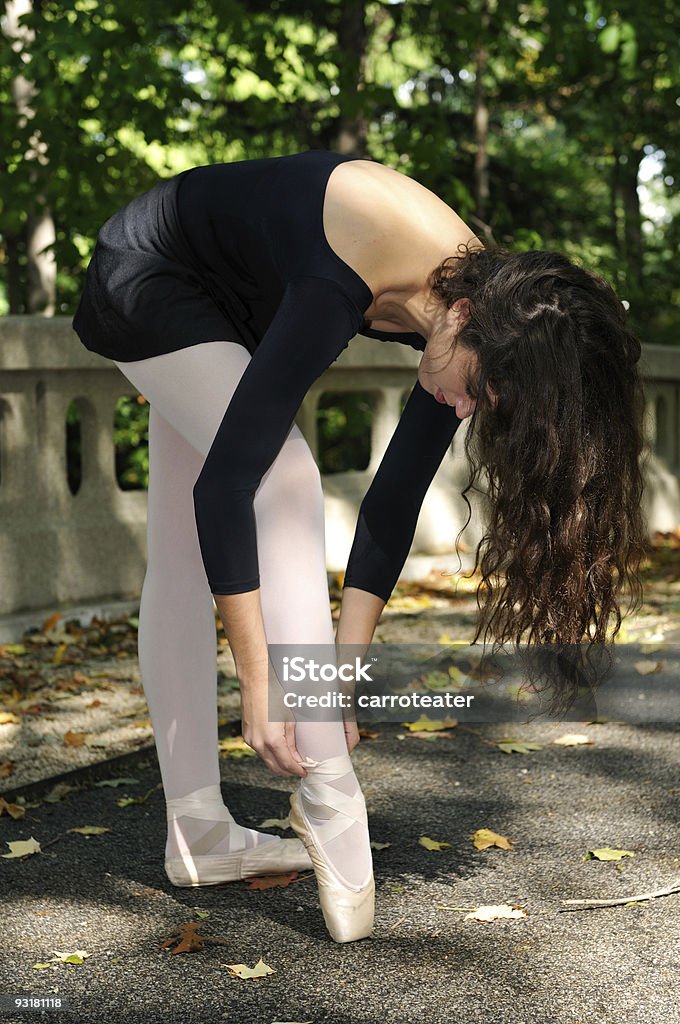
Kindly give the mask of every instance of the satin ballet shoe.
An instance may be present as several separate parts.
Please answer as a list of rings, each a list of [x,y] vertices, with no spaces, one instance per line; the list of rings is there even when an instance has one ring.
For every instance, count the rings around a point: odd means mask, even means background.
[[[170,882],[177,887],[189,887],[218,885],[259,875],[285,873],[293,871],[307,871],[313,868],[311,860],[300,840],[271,837],[267,842],[254,847],[237,849],[221,854],[210,853],[219,842],[229,836],[230,826],[236,822],[222,801],[219,785],[196,791],[186,797],[167,802],[167,818],[169,822],[182,816],[215,821],[213,827],[199,840],[191,845],[191,849],[178,856],[165,859],[165,872]]]
[[[338,943],[354,941],[370,936],[373,929],[375,908],[375,887],[372,868],[368,880],[361,886],[350,886],[335,874],[317,842],[312,828],[304,812],[298,789],[290,797],[290,824],[306,848],[314,867],[323,917],[331,938]],[[343,773],[342,767],[352,768],[348,753],[319,763],[308,759],[302,763],[309,771],[304,783],[314,800],[336,810],[335,828],[331,831],[331,839],[356,822],[368,825],[363,797],[350,797],[319,779],[318,775],[331,775],[336,778]]]

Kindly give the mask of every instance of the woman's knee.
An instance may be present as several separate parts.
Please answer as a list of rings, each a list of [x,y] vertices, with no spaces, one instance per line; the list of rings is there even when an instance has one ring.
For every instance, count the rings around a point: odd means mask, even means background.
[[[310,510],[315,507],[323,509],[323,492],[320,472],[309,447],[300,431],[296,427],[291,432],[273,464],[263,478],[255,496],[255,507],[256,513],[270,506],[285,508],[298,507]]]

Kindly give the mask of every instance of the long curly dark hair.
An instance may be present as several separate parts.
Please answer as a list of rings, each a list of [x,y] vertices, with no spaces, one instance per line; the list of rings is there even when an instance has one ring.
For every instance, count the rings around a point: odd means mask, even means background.
[[[630,600],[624,616],[642,605],[642,587],[637,571],[649,548],[641,505],[644,396],[637,366],[642,346],[627,324],[626,310],[608,282],[556,251],[511,252],[500,248],[472,249],[462,245],[459,256],[446,258],[431,274],[432,292],[450,308],[458,298],[469,299],[469,314],[456,340],[478,356],[477,403],[464,444],[472,471],[463,496],[472,515],[467,495],[484,467],[488,485],[474,488],[487,496],[488,524],[474,556],[482,579],[476,595],[480,617],[473,642],[492,636],[497,651],[501,645],[550,645],[532,663],[537,670],[551,694],[551,712],[566,712],[586,689],[592,690],[602,678],[600,646],[619,632],[622,619],[618,596],[628,590]],[[486,384],[494,390],[495,400],[489,399]]]

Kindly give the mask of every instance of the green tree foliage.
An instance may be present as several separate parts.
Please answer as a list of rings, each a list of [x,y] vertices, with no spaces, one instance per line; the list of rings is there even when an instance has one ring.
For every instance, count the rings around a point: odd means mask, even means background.
[[[251,0],[36,0],[23,22],[34,34],[21,45],[0,34],[0,311],[25,312],[26,268],[25,234],[27,211],[40,195],[56,222],[57,311],[71,314],[99,225],[116,209],[157,180],[196,164],[324,148],[375,158],[416,177],[457,210],[481,236],[515,248],[558,248],[607,276],[630,303],[632,319],[644,340],[678,343],[676,252],[679,232],[675,183],[680,175],[680,142],[678,124],[680,45],[672,0],[511,0]],[[12,82],[21,72],[35,84],[34,116],[23,125],[12,101]],[[652,221],[640,203],[638,174],[645,158],[656,157],[657,174],[648,186],[658,210]],[[37,131],[48,158],[38,166],[26,158]]]

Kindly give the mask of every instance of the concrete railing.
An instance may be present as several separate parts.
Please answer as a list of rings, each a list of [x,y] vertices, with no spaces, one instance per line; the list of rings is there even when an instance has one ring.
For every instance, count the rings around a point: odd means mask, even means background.
[[[121,491],[115,476],[113,420],[118,397],[136,393],[112,362],[87,351],[72,332],[69,318],[6,317],[0,320],[0,617],[27,610],[138,597],[145,569],[146,491]],[[297,419],[313,451],[317,449],[316,415],[319,399],[325,391],[362,391],[374,396],[370,463],[368,469],[325,476],[328,569],[343,570],[352,540],[359,504],[398,420],[402,400],[415,381],[420,354],[408,347],[358,337],[309,391]],[[646,345],[643,358],[647,406],[646,431],[651,452],[646,479],[645,510],[650,531],[675,529],[680,519],[680,350]],[[453,544],[468,512],[460,493],[469,478],[461,428],[435,479],[424,503],[409,562],[410,573],[436,562],[444,567],[458,567]],[[73,400],[80,411],[82,480],[76,494],[68,486],[66,458],[66,413]],[[469,548],[476,546],[483,525],[473,497],[473,518],[462,539]]]

